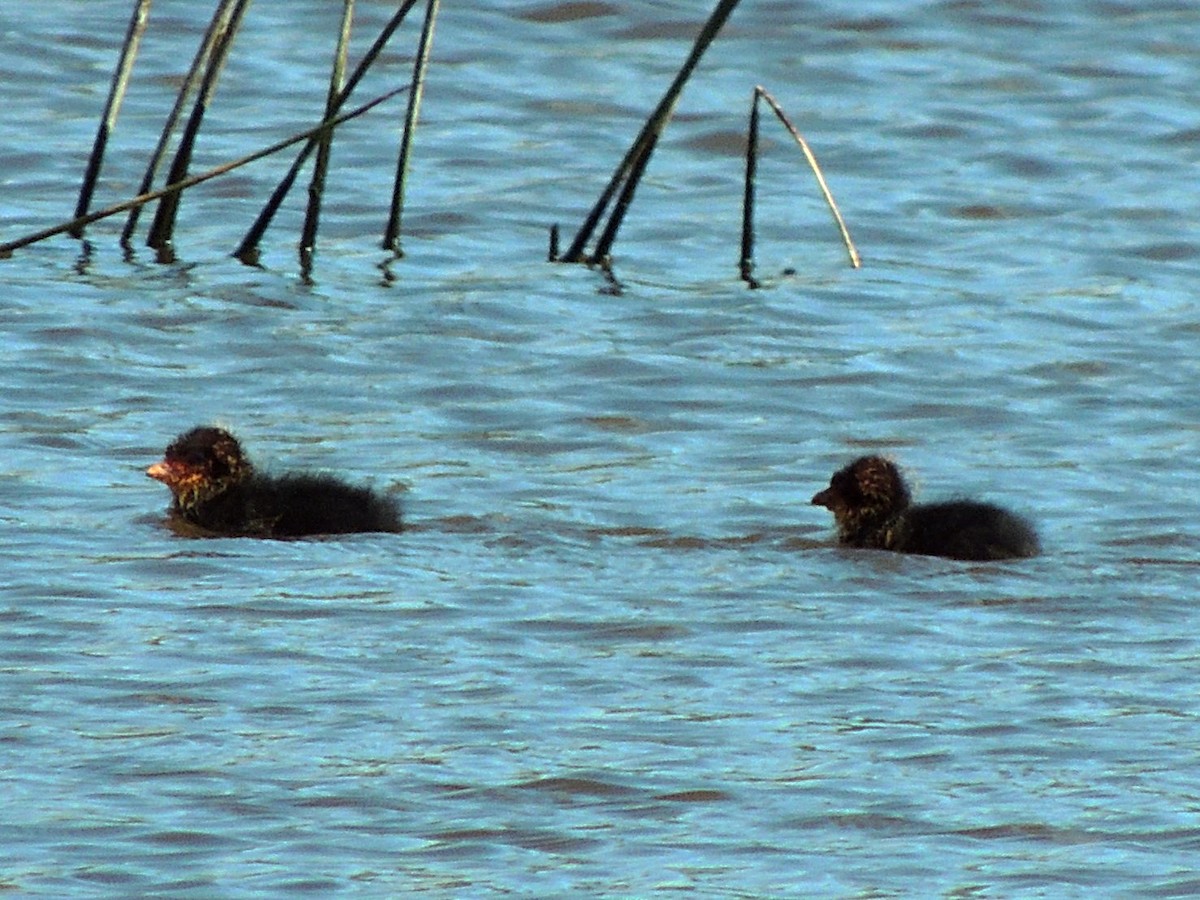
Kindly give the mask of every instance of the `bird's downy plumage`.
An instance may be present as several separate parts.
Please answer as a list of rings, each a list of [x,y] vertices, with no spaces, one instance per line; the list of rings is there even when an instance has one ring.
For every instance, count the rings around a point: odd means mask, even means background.
[[[401,530],[400,507],[395,499],[365,487],[350,485],[331,475],[304,473],[287,474],[277,477],[257,473],[234,436],[221,428],[201,426],[184,433],[168,446],[162,460],[146,469],[146,475],[164,483],[172,492],[171,516],[214,535],[282,538],[362,532],[397,532]]]
[[[829,509],[834,515],[840,543],[847,546],[971,560],[992,560],[1036,556],[1040,551],[1040,544],[1033,526],[1021,517],[993,504],[962,499],[913,506],[910,492],[897,466],[889,460],[878,456],[863,456],[834,474],[829,486],[815,495],[811,502]]]

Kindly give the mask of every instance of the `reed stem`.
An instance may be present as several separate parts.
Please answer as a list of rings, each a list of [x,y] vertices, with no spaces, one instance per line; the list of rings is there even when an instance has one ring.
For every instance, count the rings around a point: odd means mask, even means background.
[[[75,212],[76,219],[86,215],[98,180],[108,140],[115,125],[149,15],[151,0],[137,0],[127,30],[120,58],[114,73],[104,113],[96,134],[91,155],[84,176]],[[80,228],[71,232],[73,237],[81,238],[84,231]]]
[[[839,230],[850,259],[850,263],[853,268],[860,268],[862,264],[861,257],[851,238],[842,216],[824,178],[815,156],[807,143],[788,118],[775,98],[761,85],[755,88],[756,96],[760,96],[767,102],[795,140],[803,153],[812,171]]]
[[[756,87],[752,94],[752,101],[748,129],[745,171],[741,244],[739,267],[741,278],[752,288],[759,288],[759,284],[752,274],[753,268],[755,183],[757,164],[759,119],[758,103],[760,88]]]
[[[313,174],[308,191],[308,204],[298,249],[302,278],[307,279],[310,273],[319,221],[320,209],[329,161],[333,134],[331,129],[320,134]],[[350,35],[353,22],[354,0],[344,0],[343,14],[332,66],[325,108],[325,118],[329,118],[336,113],[336,99],[343,87]]]
[[[183,133],[167,179],[170,184],[178,183],[186,179],[196,139],[228,53],[250,0],[223,0],[222,9],[231,2],[232,8],[226,26],[217,33],[197,99]],[[181,194],[178,190],[164,195],[158,208],[146,242],[148,246],[160,251],[166,251],[172,240]]]
[[[627,152],[564,255],[559,259],[564,262],[579,262],[583,260],[584,247],[613,196],[627,179],[634,181],[622,193],[623,202],[618,203],[605,229],[603,253],[599,247],[587,261],[593,263],[608,254],[640,178],[661,135],[674,110],[683,89],[703,54],[737,5],[738,0],[720,0],[698,35],[688,56],[675,78]]]
[[[190,67],[179,90],[173,107],[165,122],[158,141],[148,164],[138,191],[139,195],[149,192],[165,157],[173,135],[187,103],[194,93],[201,79],[204,68],[220,35],[227,29],[229,16],[232,8],[231,3],[227,0],[215,8],[204,37],[198,47]],[[143,207],[137,206],[130,210],[130,214],[122,231],[120,239],[121,246],[129,246]]]
[[[256,263],[262,238],[298,175],[299,171],[316,147],[316,141],[310,140],[301,150],[233,254],[237,258],[250,266]],[[336,99],[335,109],[340,109],[389,41],[417,0],[404,0],[401,7],[382,30],[371,47],[352,73]]]
[[[361,115],[383,102],[407,90],[407,85],[388,92],[357,108],[334,119],[327,119],[314,127],[249,155],[153,191],[141,194],[131,199],[34,233],[13,241],[0,244],[0,259],[10,257],[13,251],[56,235],[87,226],[91,223],[182,191],[273,154],[302,141],[310,141],[324,130],[332,129],[343,123]]]
[[[392,251],[397,255],[402,255],[399,239],[406,181],[408,171],[411,145],[417,122],[432,41],[433,32],[439,6],[439,0],[428,0],[425,18],[414,64],[403,132],[399,153],[391,207],[383,241],[383,248]]]

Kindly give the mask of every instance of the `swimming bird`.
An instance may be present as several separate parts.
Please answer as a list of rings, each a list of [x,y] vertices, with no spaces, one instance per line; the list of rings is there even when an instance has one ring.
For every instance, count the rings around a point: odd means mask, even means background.
[[[171,516],[214,535],[282,538],[362,532],[399,532],[402,526],[399,505],[395,499],[325,474],[291,473],[276,477],[257,473],[234,436],[218,427],[199,426],[181,435],[167,447],[163,459],[147,468],[146,475],[164,483],[172,491]]]
[[[964,560],[993,560],[1036,556],[1040,551],[1039,539],[1033,526],[1022,517],[992,504],[962,499],[913,506],[908,488],[896,464],[880,456],[863,456],[832,475],[830,486],[814,495],[810,503],[828,508],[834,515],[840,543],[847,546],[946,557]]]

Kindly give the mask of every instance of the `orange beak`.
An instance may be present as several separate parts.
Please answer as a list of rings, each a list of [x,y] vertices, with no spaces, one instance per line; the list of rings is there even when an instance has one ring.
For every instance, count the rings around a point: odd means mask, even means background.
[[[144,472],[147,476],[160,481],[168,485],[178,481],[181,475],[180,466],[172,463],[164,459],[148,467]]]

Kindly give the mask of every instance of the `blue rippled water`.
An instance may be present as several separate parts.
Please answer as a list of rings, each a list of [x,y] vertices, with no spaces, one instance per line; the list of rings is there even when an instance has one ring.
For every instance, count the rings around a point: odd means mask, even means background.
[[[744,2],[693,76],[613,250],[619,292],[596,271],[544,262],[550,224],[571,235],[681,62],[707,11],[689,3],[447,3],[438,25],[407,199],[403,260],[380,252],[402,103],[347,126],[336,146],[313,279],[298,277],[298,198],[268,235],[260,269],[228,257],[287,163],[271,160],[189,193],[171,264],[117,247],[118,219],[91,225],[87,245],[59,236],[0,261],[0,585],[0,886],[17,896],[655,896],[1188,896],[1200,891],[1200,633],[1198,225],[1193,177],[1200,154],[1200,13],[1190,3]],[[0,240],[11,240],[70,215],[131,3],[55,0],[0,12]],[[403,496],[408,532],[300,542],[181,539],[162,526],[167,493],[142,473],[181,429],[213,420],[234,429],[263,467],[329,469]],[[1038,522],[1047,552],[1036,560],[980,564],[837,549],[828,512],[807,502],[838,466],[867,450],[897,457],[925,500],[965,493],[1011,506]],[[309,2],[253,6],[196,149],[200,169],[251,151],[310,123],[320,108],[340,9]],[[95,205],[130,196],[209,12],[205,4],[157,3]],[[791,140],[770,121],[759,179],[758,291],[737,280],[742,139],[753,85],[771,89],[814,148],[866,263],[854,272]],[[407,78],[415,26],[409,24],[367,93]],[[376,2],[358,9],[359,53],[392,10]]]

